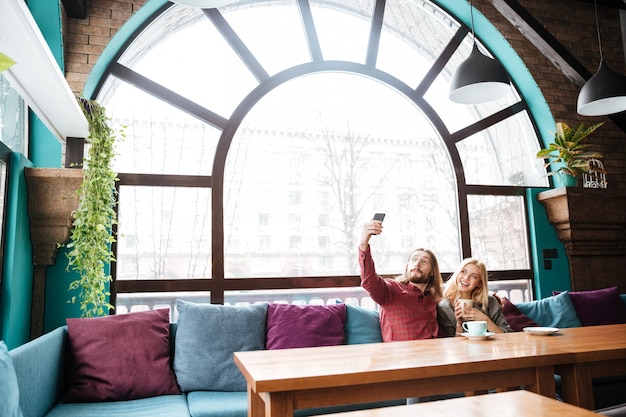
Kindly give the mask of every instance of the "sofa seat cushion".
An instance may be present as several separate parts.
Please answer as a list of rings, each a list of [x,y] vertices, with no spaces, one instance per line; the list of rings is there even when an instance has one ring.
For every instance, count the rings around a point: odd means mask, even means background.
[[[247,417],[248,403],[247,403],[247,391],[194,391],[187,394],[187,398],[189,410],[191,417]]]
[[[54,407],[45,417],[83,417],[87,416],[92,417],[190,417],[186,399],[184,394],[177,395],[167,395],[135,400],[108,402],[76,403],[61,403]]]

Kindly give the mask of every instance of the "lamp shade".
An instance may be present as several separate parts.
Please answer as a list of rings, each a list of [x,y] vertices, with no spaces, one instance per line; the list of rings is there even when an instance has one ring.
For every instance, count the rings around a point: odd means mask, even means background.
[[[624,111],[626,110],[626,78],[625,76],[610,69],[602,59],[598,70],[583,86],[579,94],[577,102],[577,111],[580,115],[587,116],[599,116],[612,114]]]
[[[453,75],[450,85],[449,97],[452,101],[463,104],[476,104],[494,100],[507,94],[510,90],[509,78],[503,66],[497,61],[481,53],[475,43],[474,45],[471,54],[457,69]]]
[[[227,5],[234,2],[236,0],[170,0],[174,3],[186,6],[204,8],[215,8]]]

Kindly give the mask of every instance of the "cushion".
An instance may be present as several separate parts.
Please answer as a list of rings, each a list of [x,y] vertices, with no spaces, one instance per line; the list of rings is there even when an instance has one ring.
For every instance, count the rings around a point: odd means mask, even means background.
[[[22,417],[22,413],[19,404],[19,392],[17,378],[12,360],[9,355],[7,347],[3,341],[0,341],[0,416],[5,417]]]
[[[527,316],[514,304],[507,298],[503,296],[502,301],[502,308],[505,318],[513,330],[517,332],[522,331],[526,327],[536,327],[539,325]]]
[[[345,333],[344,326],[346,319],[346,304],[320,305],[297,305],[272,303],[268,305],[267,318],[267,328],[266,345],[267,349],[276,349],[310,347],[317,346],[329,346],[343,344],[345,340]]]
[[[520,311],[541,326],[562,328],[577,327],[581,327],[582,324],[577,316],[573,305],[570,299],[567,291],[557,295],[534,301],[519,303],[516,305]]]
[[[69,347],[71,353],[72,371],[70,387],[65,397],[64,402],[88,402],[130,400],[168,394],[179,394],[174,374],[171,368],[169,340],[169,308],[94,318],[67,318]]]
[[[154,397],[126,401],[108,402],[72,403],[60,403],[53,407],[44,417],[190,417],[185,395],[180,394],[178,395],[165,395]]]
[[[570,299],[582,324],[585,326],[626,323],[626,309],[620,295],[619,288],[616,286],[608,288],[577,292],[569,292]]]
[[[240,351],[261,350],[265,349],[265,326],[267,311],[267,304],[242,305],[234,306],[187,302],[182,300],[177,300],[178,317],[175,343],[174,370],[180,386],[184,392],[200,390],[209,391],[247,391],[247,385],[245,379],[234,362],[234,352]]]
[[[382,342],[382,338],[379,319],[379,314],[377,311],[349,304],[346,304],[345,344],[352,344],[375,343]]]

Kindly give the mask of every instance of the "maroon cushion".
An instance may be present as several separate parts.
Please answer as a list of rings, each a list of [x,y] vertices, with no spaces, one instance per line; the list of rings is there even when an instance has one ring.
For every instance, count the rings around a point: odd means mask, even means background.
[[[527,316],[520,310],[507,298],[503,296],[502,301],[502,305],[503,313],[507,321],[511,327],[515,331],[522,331],[526,327],[536,327],[539,325]]]
[[[583,326],[587,326],[626,323],[626,307],[623,302],[620,295],[619,287],[615,286],[608,288],[576,292],[568,292],[570,299]],[[556,290],[553,294],[557,294]]]
[[[70,351],[72,355],[72,371],[71,384],[64,400],[66,402],[84,402],[128,400],[168,394],[180,394],[170,362],[169,325],[169,309],[156,310],[94,318],[67,318]]]
[[[277,349],[322,346],[329,346],[343,344],[345,340],[345,333],[344,326],[346,319],[346,304],[318,305],[309,305],[303,306],[297,305],[272,303],[268,305],[266,328],[266,349]]]

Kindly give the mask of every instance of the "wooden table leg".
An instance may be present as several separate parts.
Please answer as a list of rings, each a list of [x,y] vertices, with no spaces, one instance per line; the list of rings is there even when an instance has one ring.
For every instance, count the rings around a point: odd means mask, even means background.
[[[559,365],[558,371],[561,376],[561,383],[563,400],[568,403],[591,410],[594,410],[594,398],[591,372],[588,364]]]
[[[555,399],[556,397],[556,391],[554,377],[554,366],[535,367],[535,384],[528,389],[531,391],[543,395],[550,398]]]
[[[265,410],[265,417],[293,417],[294,413],[293,402],[293,395],[289,392],[273,392],[264,394]]]
[[[248,417],[265,417],[265,404],[263,400],[259,395],[259,394],[254,391],[248,386]]]

